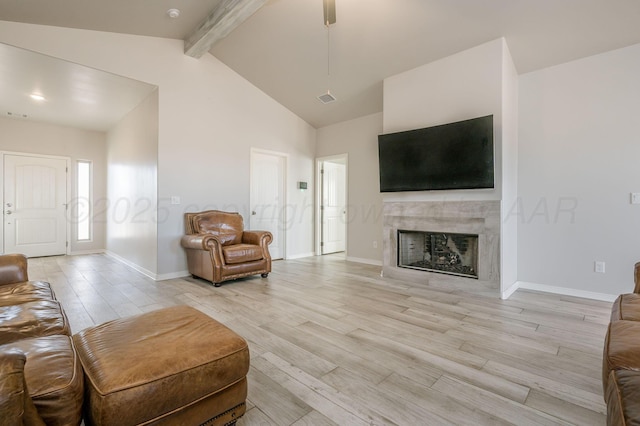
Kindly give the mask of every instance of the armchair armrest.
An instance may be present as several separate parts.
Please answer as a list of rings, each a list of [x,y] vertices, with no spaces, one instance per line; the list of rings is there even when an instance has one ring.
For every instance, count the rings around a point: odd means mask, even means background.
[[[6,255],[0,255],[0,285],[15,283],[19,282],[28,281],[27,262],[26,256],[19,254],[8,254]]]
[[[213,248],[220,248],[222,245],[220,241],[216,236],[209,234],[189,234],[191,235],[186,235],[181,238],[181,244],[183,248],[190,249],[209,250]]]
[[[209,234],[188,234],[181,238],[181,246],[186,249],[208,251],[215,266],[225,265],[225,261],[222,252],[222,243],[217,236]]]
[[[271,233],[267,231],[244,231],[242,237],[242,243],[249,244],[259,245],[265,247],[273,241],[273,237]]]
[[[2,422],[2,424],[21,424],[39,426],[44,426],[44,423],[38,414],[28,391],[24,374],[24,368],[26,360],[26,355],[21,351],[17,349],[5,349],[0,351],[0,411],[4,420],[9,421],[6,423]]]
[[[634,293],[640,293],[640,262],[635,263],[635,269],[634,278],[635,286]]]

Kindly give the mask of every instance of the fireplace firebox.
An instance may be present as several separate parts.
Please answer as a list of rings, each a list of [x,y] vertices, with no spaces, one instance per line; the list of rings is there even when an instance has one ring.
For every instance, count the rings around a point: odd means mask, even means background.
[[[433,232],[398,230],[398,267],[428,271],[478,279],[478,235],[441,232]]]

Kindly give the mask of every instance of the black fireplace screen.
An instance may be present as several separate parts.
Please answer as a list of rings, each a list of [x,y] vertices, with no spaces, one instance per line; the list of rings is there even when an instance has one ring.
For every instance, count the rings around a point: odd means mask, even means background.
[[[451,233],[398,230],[398,266],[407,268],[424,270],[474,278],[478,278],[477,270],[478,260],[478,235]]]

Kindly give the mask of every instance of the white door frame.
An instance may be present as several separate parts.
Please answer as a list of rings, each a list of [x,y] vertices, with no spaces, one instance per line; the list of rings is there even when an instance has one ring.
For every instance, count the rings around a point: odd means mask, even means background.
[[[66,178],[66,201],[67,207],[66,236],[66,255],[71,254],[71,230],[69,224],[68,216],[70,211],[69,207],[71,194],[71,158],[66,156],[61,156],[8,151],[0,151],[0,190],[0,201],[2,208],[2,215],[3,222],[1,227],[0,225],[0,254],[4,254],[5,250],[4,243],[5,243],[4,236],[4,213],[5,209],[4,196],[4,162],[6,155],[22,156],[42,158],[57,159],[65,160],[67,169]]]
[[[322,157],[317,157],[315,166],[316,170],[315,201],[315,249],[316,255],[322,255],[322,249],[321,245],[322,237],[322,213],[321,209],[322,203],[322,182],[321,167],[323,162],[334,160],[343,160],[345,165],[345,197],[346,201],[345,210],[345,218],[349,218],[349,214],[348,171],[348,153]],[[348,253],[348,220],[345,220],[345,253]]]
[[[287,259],[287,228],[286,224],[288,219],[287,214],[287,207],[288,167],[289,154],[281,152],[256,148],[251,148],[250,155],[251,156],[255,153],[280,157],[283,162],[283,184],[280,204],[281,208],[280,224],[279,228],[282,259]],[[251,220],[252,203],[251,196],[253,181],[253,169],[252,171],[253,162],[250,156],[250,199],[247,213],[249,218],[249,226],[252,227]]]

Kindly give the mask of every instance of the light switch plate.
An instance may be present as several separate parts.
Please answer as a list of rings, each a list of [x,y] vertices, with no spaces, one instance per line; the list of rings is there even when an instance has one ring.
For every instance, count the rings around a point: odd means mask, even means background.
[[[630,196],[631,202],[631,204],[640,204],[640,193],[631,193],[631,198]]]
[[[173,205],[177,205],[181,204],[181,201],[179,196],[171,196],[171,204]]]

